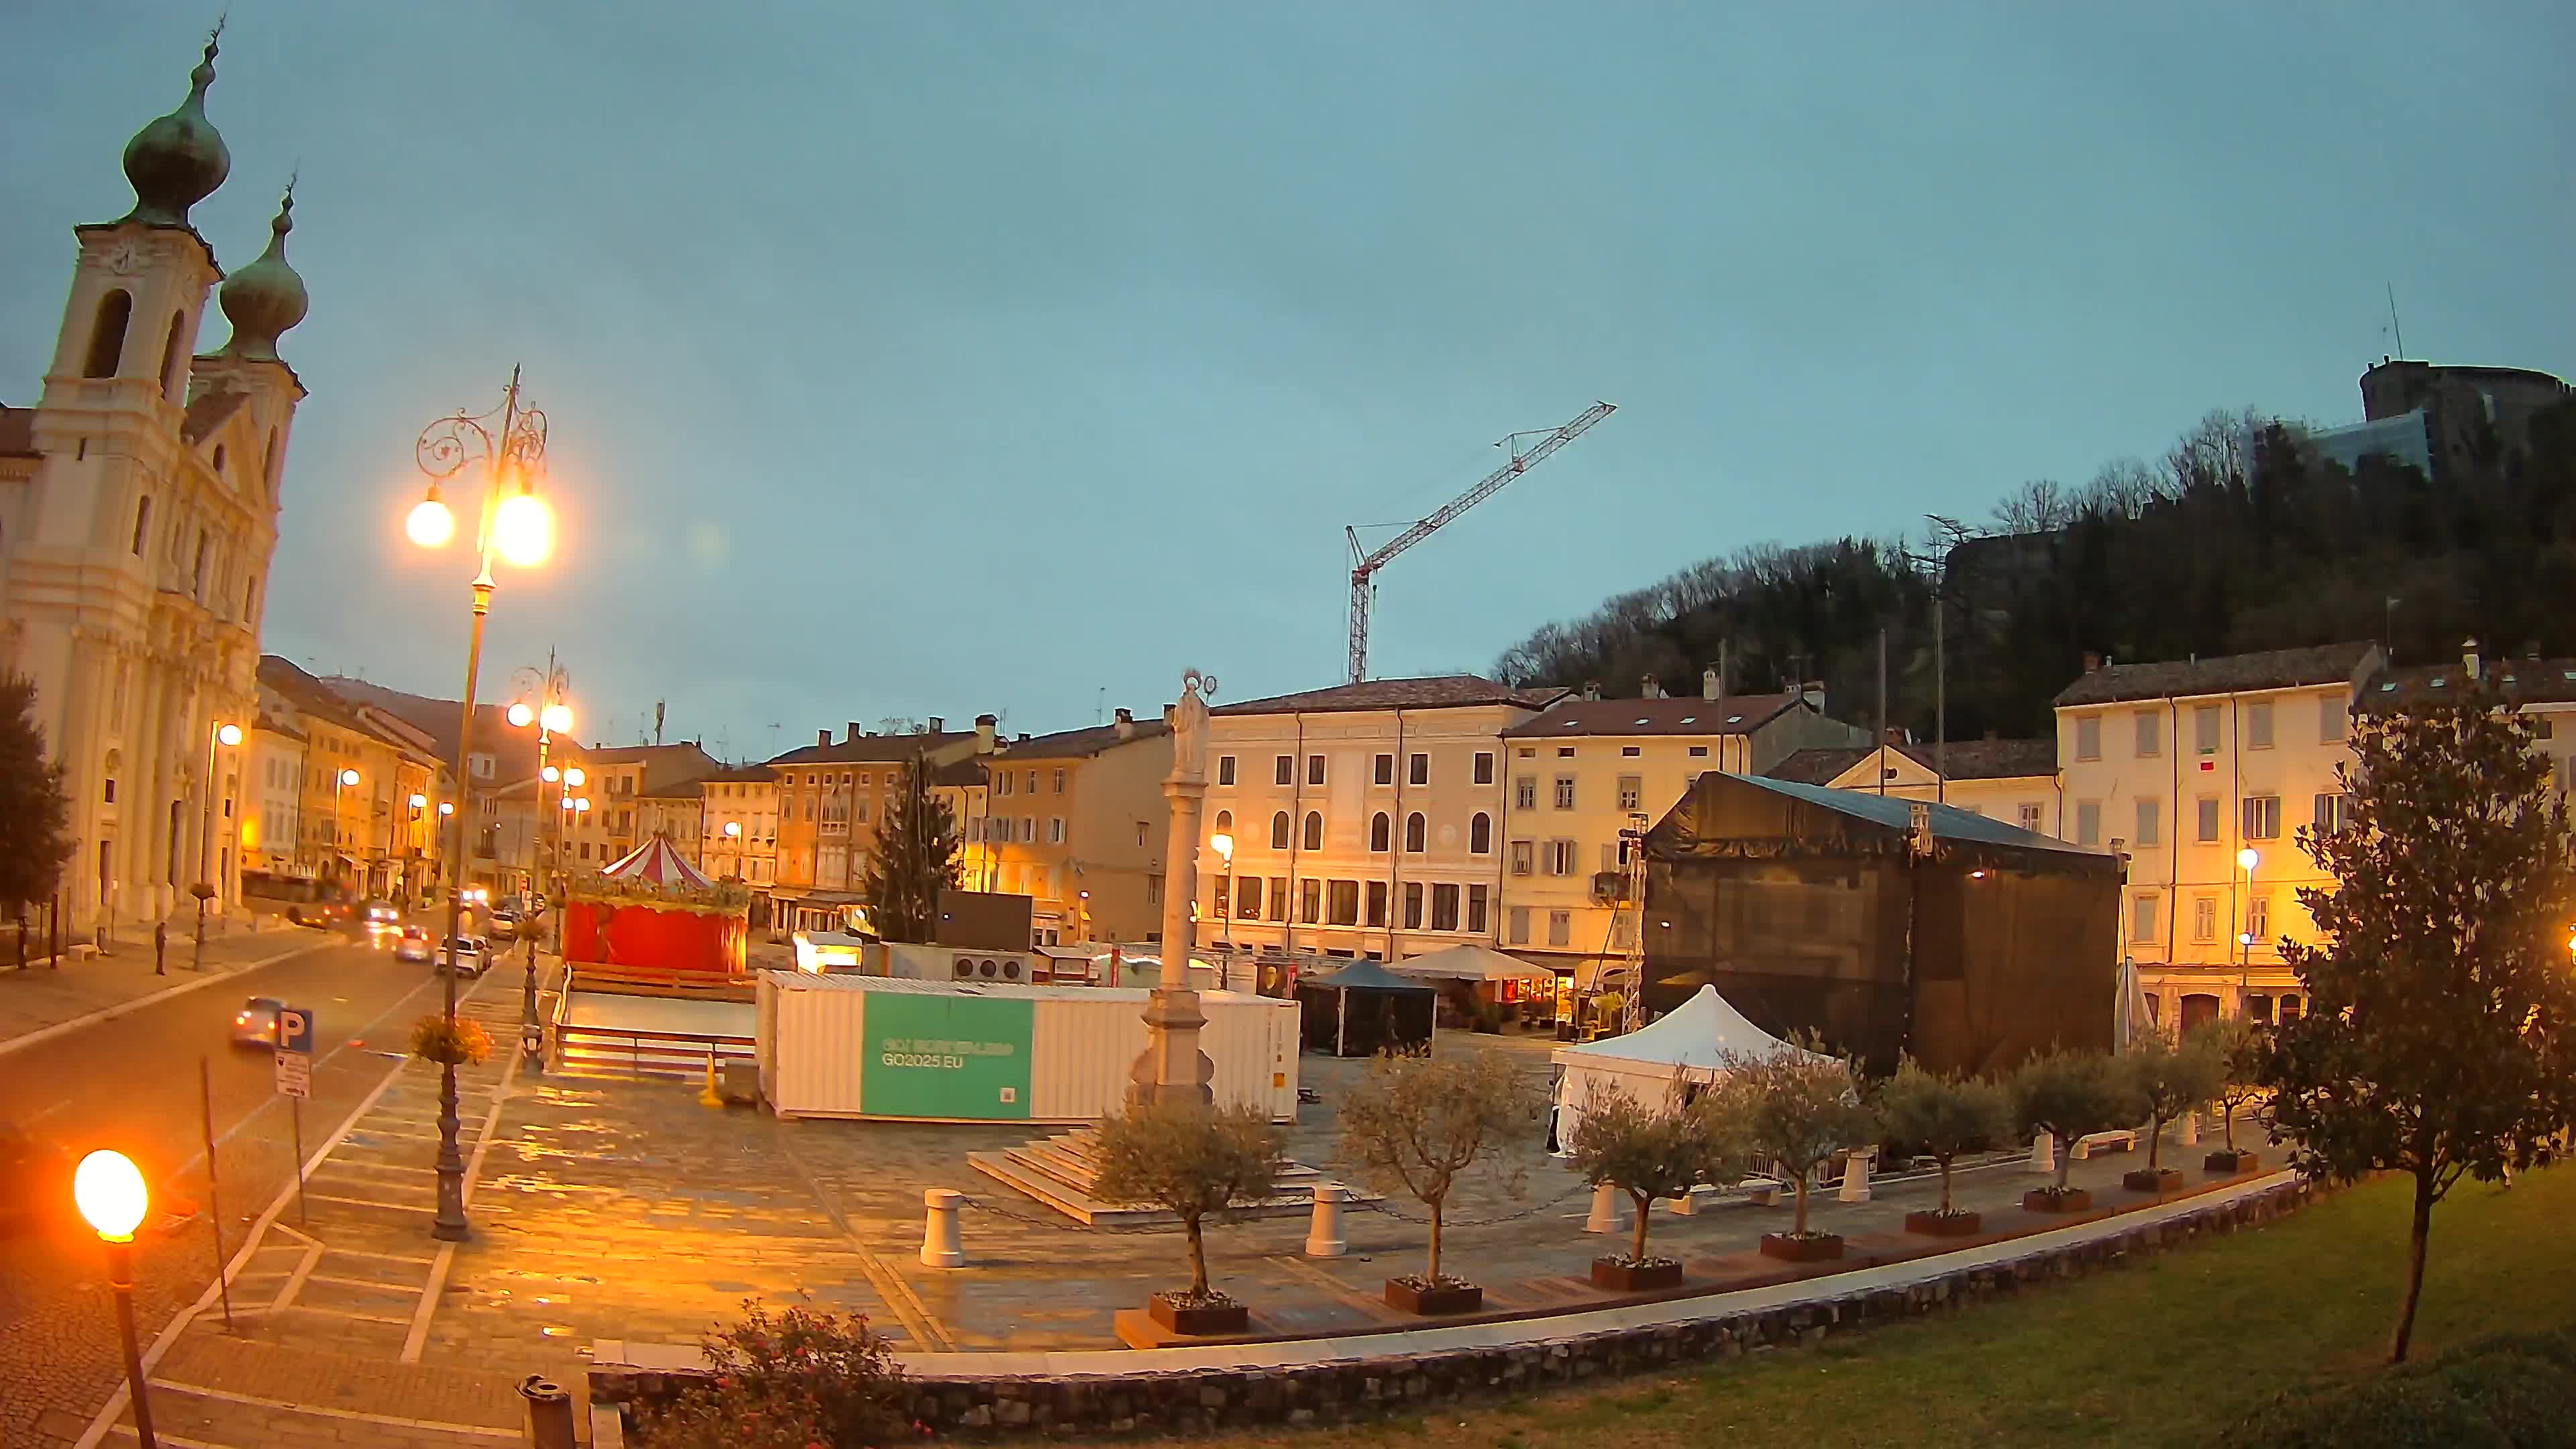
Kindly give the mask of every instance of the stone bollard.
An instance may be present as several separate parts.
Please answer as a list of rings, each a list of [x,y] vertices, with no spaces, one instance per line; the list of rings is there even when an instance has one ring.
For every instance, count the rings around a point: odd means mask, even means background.
[[[1620,1190],[1607,1183],[1595,1186],[1585,1228],[1586,1233],[1614,1234],[1620,1231]]]
[[[525,1443],[540,1449],[578,1449],[571,1394],[540,1375],[529,1375],[517,1386],[526,1408]]]
[[[2198,1111],[2186,1112],[2181,1119],[2180,1143],[2187,1147],[2198,1145],[2201,1136]]]
[[[922,1265],[938,1268],[962,1267],[966,1260],[960,1242],[959,1213],[964,1194],[952,1189],[932,1188],[923,1192],[926,1209],[925,1234],[919,1256]]]
[[[1851,1150],[1844,1153],[1845,1169],[1837,1200],[1847,1203],[1865,1203],[1871,1200],[1871,1189],[1869,1185],[1869,1156],[1865,1150]]]
[[[1304,1245],[1304,1255],[1310,1257],[1339,1257],[1348,1252],[1342,1224],[1342,1206],[1348,1190],[1338,1183],[1318,1182],[1313,1189],[1310,1229]]]
[[[2035,1135],[2029,1170],[2053,1175],[2056,1168],[2053,1136],[2045,1132]]]

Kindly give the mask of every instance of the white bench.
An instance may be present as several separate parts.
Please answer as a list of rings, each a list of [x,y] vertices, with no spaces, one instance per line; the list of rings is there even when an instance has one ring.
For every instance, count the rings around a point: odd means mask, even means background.
[[[1752,1205],[1767,1207],[1775,1202],[1779,1193],[1785,1189],[1785,1184],[1773,1179],[1756,1177],[1744,1179],[1738,1186]]]
[[[2138,1133],[2133,1129],[2116,1129],[2088,1135],[2077,1140],[2070,1155],[2077,1160],[2085,1160],[2096,1150],[2135,1151]]]

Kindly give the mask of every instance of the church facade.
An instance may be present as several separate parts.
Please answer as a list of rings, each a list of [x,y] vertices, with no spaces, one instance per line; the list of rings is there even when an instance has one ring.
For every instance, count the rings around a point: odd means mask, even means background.
[[[79,928],[146,921],[191,905],[200,881],[226,906],[236,903],[256,718],[255,673],[289,437],[305,389],[276,346],[308,309],[304,285],[284,258],[293,188],[278,209],[266,253],[228,278],[187,213],[225,180],[231,158],[204,108],[218,47],[210,39],[185,101],[135,134],[122,155],[136,205],[119,220],[73,227],[77,253],[57,345],[34,408],[0,408],[0,665],[35,680],[38,722],[63,775],[76,851],[61,880],[64,920]],[[231,328],[219,351],[195,351],[211,293]]]

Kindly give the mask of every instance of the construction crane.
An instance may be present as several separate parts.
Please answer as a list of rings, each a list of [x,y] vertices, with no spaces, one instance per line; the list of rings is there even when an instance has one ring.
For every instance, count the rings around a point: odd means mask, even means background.
[[[1572,420],[1556,429],[1515,432],[1496,442],[1512,454],[1509,462],[1430,515],[1415,522],[1373,551],[1364,551],[1356,527],[1345,528],[1353,562],[1350,578],[1349,633],[1349,683],[1361,683],[1366,677],[1368,645],[1376,573],[1387,563],[1498,490],[1615,411],[1615,406],[1606,402],[1598,402]],[[1540,439],[1524,448],[1523,439]]]

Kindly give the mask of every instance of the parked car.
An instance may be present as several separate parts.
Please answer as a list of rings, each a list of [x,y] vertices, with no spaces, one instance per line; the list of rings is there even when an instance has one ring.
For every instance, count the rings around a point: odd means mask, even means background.
[[[514,940],[519,936],[522,919],[520,912],[514,906],[502,905],[494,908],[489,914],[489,931],[492,936],[501,940]]]
[[[0,1235],[42,1228],[69,1217],[74,1164],[69,1154],[59,1146],[26,1133],[7,1120],[0,1120]]]
[[[460,936],[449,938],[440,953],[439,970],[450,970],[462,975],[479,977],[489,965],[488,942],[482,937]]]
[[[393,946],[395,960],[402,962],[428,963],[431,958],[430,940],[426,928],[416,925],[403,927]]]
[[[249,997],[237,1015],[231,1031],[231,1039],[235,1046],[252,1045],[274,1048],[277,1042],[279,1014],[284,1004],[277,999],[263,996]]]

